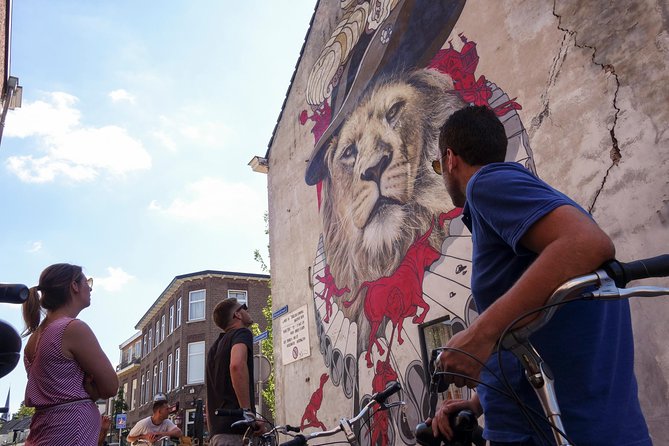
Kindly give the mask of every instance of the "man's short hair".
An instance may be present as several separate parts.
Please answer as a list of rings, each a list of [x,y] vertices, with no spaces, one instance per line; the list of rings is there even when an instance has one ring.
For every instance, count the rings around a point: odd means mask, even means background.
[[[236,298],[227,298],[217,304],[214,310],[213,314],[213,318],[216,325],[223,330],[225,330],[232,320],[233,315],[235,311],[237,311],[240,305]]]
[[[472,166],[480,166],[496,162],[503,162],[505,159],[508,141],[503,125],[495,114],[493,110],[485,106],[467,106],[453,113],[440,129],[439,144],[441,155],[444,156],[448,147],[468,164]]]

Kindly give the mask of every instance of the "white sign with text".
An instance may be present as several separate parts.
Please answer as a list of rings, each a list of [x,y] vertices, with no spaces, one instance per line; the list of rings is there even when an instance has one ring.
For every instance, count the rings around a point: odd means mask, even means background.
[[[281,332],[282,360],[283,366],[298,360],[310,356],[310,346],[307,320],[307,305],[304,305],[293,312],[281,317],[280,322]]]

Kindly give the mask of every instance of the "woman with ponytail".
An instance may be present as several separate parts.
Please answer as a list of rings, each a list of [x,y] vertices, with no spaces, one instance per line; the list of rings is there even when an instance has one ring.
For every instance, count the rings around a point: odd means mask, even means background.
[[[118,387],[118,379],[111,364],[88,325],[76,318],[81,311],[90,305],[92,279],[87,279],[80,266],[65,264],[55,264],[46,268],[41,274],[38,286],[31,288],[29,297],[23,305],[23,314],[26,325],[24,336],[30,335],[24,354],[24,363],[29,377],[25,394],[25,405],[37,409],[32,419],[26,446],[66,444],[70,445],[93,446],[97,444],[101,426],[101,417],[95,402],[99,398],[108,398],[116,394]]]

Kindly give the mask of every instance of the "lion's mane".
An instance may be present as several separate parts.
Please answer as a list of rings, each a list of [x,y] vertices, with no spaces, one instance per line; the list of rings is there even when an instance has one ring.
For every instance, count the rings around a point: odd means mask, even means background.
[[[451,210],[453,205],[441,178],[432,170],[431,161],[439,158],[438,131],[450,114],[465,105],[453,89],[452,80],[446,75],[432,69],[420,69],[404,75],[380,81],[370,91],[343,125],[338,135],[330,144],[325,155],[328,171],[323,181],[323,199],[322,214],[326,261],[338,287],[349,286],[352,294],[341,297],[348,300],[357,293],[361,283],[392,274],[400,263],[412,242],[427,231],[439,214]],[[359,339],[366,339],[363,333],[369,330],[362,315],[362,299],[357,299],[353,305],[346,309],[338,302],[348,318],[357,321],[360,328]],[[430,240],[433,247],[439,250],[445,236],[444,230],[435,226]]]

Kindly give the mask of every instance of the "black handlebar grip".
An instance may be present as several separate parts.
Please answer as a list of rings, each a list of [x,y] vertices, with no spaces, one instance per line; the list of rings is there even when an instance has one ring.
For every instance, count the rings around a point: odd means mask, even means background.
[[[214,412],[216,416],[224,416],[242,418],[244,417],[244,411],[241,409],[231,409],[219,408],[214,410]]]
[[[615,282],[617,287],[622,287],[626,286],[628,282],[639,279],[655,277],[664,277],[669,276],[669,253],[651,258],[638,260],[627,263],[624,263],[614,260],[604,265],[603,268]]]
[[[387,399],[388,398],[399,391],[401,388],[401,384],[396,381],[389,386],[385,389],[383,391],[379,392],[372,397],[376,402],[380,404],[384,404]]]
[[[0,302],[16,304],[23,304],[27,299],[29,295],[29,291],[27,286],[22,284],[0,284]]]
[[[285,427],[287,431],[292,432],[298,433],[300,432],[300,428],[299,427],[295,427],[288,425],[285,426]]]
[[[279,446],[303,446],[307,445],[306,437],[302,435],[298,435],[291,440],[280,444],[282,445]]]

